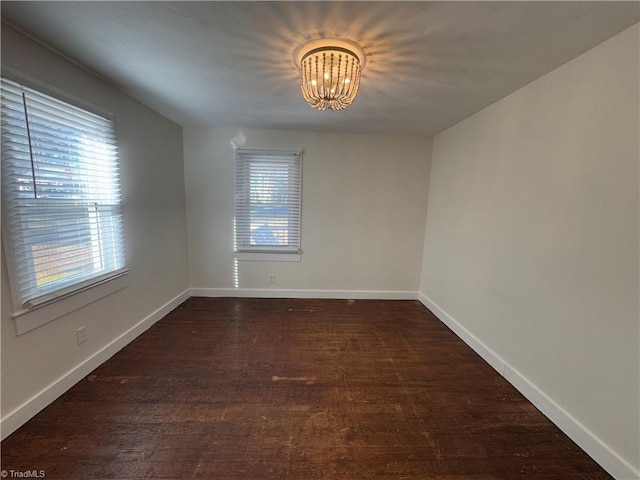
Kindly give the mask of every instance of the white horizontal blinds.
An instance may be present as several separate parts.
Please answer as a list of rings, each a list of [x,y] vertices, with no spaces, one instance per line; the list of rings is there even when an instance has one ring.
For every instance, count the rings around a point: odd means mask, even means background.
[[[71,285],[84,285],[124,267],[124,247],[117,151],[113,122],[109,120],[2,78],[2,169],[4,213],[12,259],[13,283],[23,304],[38,303],[38,299],[56,297],[54,292],[67,291]]]
[[[301,180],[301,160],[299,152],[258,151],[238,149],[236,153],[236,250],[240,252],[258,252],[263,251],[286,252],[299,252],[300,248]]]

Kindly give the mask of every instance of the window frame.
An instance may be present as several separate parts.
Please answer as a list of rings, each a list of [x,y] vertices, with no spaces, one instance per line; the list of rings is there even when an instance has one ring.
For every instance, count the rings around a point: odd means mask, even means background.
[[[124,259],[122,266],[100,274],[61,286],[29,300],[23,301],[18,284],[15,254],[12,238],[8,225],[9,215],[3,201],[2,216],[2,253],[8,280],[12,311],[11,316],[15,321],[17,334],[20,335],[69,313],[97,300],[127,287],[127,275],[129,271],[127,262],[124,226],[124,217],[121,182],[117,181],[120,195],[118,208],[122,227],[122,255]],[[2,78],[82,110],[105,119],[112,123],[114,142],[117,148],[117,117],[85,101],[13,69],[3,67]],[[116,154],[116,163],[120,171],[120,157]],[[81,210],[85,207],[80,205],[75,208]],[[93,214],[87,210],[86,215],[90,216]],[[101,215],[94,211],[94,215]],[[87,224],[86,228],[92,228]]]
[[[273,261],[284,262],[301,260],[302,196],[302,150],[284,150],[249,148],[235,148],[234,153],[234,187],[235,207],[233,240],[235,257],[239,260],[250,261]],[[294,223],[294,236],[297,236],[297,242],[283,246],[273,245],[251,245],[241,240],[251,238],[250,229],[251,218],[241,218],[249,212],[251,190],[250,173],[251,166],[270,163],[279,164],[293,170],[294,184],[288,185],[287,204],[290,209],[288,222]],[[240,162],[245,163],[248,167],[241,167]]]

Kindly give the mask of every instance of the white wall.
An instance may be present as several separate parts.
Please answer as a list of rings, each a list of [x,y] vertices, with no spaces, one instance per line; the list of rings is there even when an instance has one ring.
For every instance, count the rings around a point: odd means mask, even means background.
[[[638,24],[435,137],[434,141],[421,286],[421,293],[460,331],[464,331],[482,350],[507,364],[507,369],[548,403],[576,421],[578,438],[587,438],[586,446],[622,478],[628,478],[633,468],[640,471],[639,270],[639,29]]]
[[[259,130],[242,130],[247,139],[245,147],[281,149],[303,149],[302,262],[238,262],[237,277],[239,289],[314,290],[328,290],[341,292],[368,291],[364,295],[400,295],[410,292],[414,297],[419,285],[431,144],[430,140],[416,137],[329,134]],[[230,141],[239,130],[185,128],[184,149],[191,286],[201,294],[216,294],[216,289],[231,289],[235,287],[233,241],[234,195],[234,157]],[[268,273],[276,274],[276,284],[268,284]]]
[[[4,255],[2,259],[2,317],[1,321],[2,389],[2,432],[5,436],[90,370],[147,326],[149,322],[128,333],[131,328],[144,320],[156,320],[163,311],[155,312],[188,290],[188,274],[181,127],[164,118],[6,26],[2,24],[2,65],[18,71],[117,116],[117,133],[119,146],[125,229],[126,253],[130,270],[127,288],[22,335],[16,336]],[[77,347],[75,331],[80,325],[87,325],[88,342]]]

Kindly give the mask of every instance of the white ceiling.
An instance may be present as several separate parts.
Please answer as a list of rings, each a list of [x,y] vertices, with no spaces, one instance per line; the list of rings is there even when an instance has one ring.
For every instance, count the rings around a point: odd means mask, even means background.
[[[82,64],[139,101],[184,126],[300,129],[304,130],[433,135],[534,80],[640,20],[638,2],[318,2],[22,2],[2,1],[2,19]],[[353,105],[341,112],[314,111],[302,100],[293,56],[296,48],[307,41],[325,37],[339,37],[360,43],[367,56],[360,92]]]

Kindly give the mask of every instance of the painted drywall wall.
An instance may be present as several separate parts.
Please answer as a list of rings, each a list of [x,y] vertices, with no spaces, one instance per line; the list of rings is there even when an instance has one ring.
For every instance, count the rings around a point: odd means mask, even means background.
[[[256,290],[260,289],[286,291],[314,290],[315,297],[323,290],[343,292],[365,291],[372,295],[392,295],[410,292],[414,295],[418,288],[423,241],[431,144],[429,139],[415,137],[327,134],[287,131],[241,130],[246,138],[245,148],[303,149],[302,258],[300,262],[235,262],[233,248],[234,192],[234,156],[230,141],[238,134],[238,130],[184,128],[184,148],[191,286],[201,293],[207,289],[214,294],[219,289]],[[275,273],[276,284],[268,283],[270,273]]]
[[[420,292],[510,366],[585,428],[610,451],[636,470],[640,469],[639,272],[639,31],[638,24],[435,137],[434,142]]]
[[[91,358],[138,323],[188,289],[188,273],[181,127],[136,102],[59,56],[3,25],[2,30],[2,71],[14,70],[116,116],[120,163],[127,262],[130,269],[127,279],[127,288],[22,335],[16,335],[4,254],[2,258],[2,408],[3,428],[8,415],[21,417],[20,408],[39,395],[47,396],[47,389],[60,390],[56,385],[72,371],[77,379],[86,374],[82,369],[91,368]],[[76,328],[86,324],[88,341],[80,346],[76,345]]]

